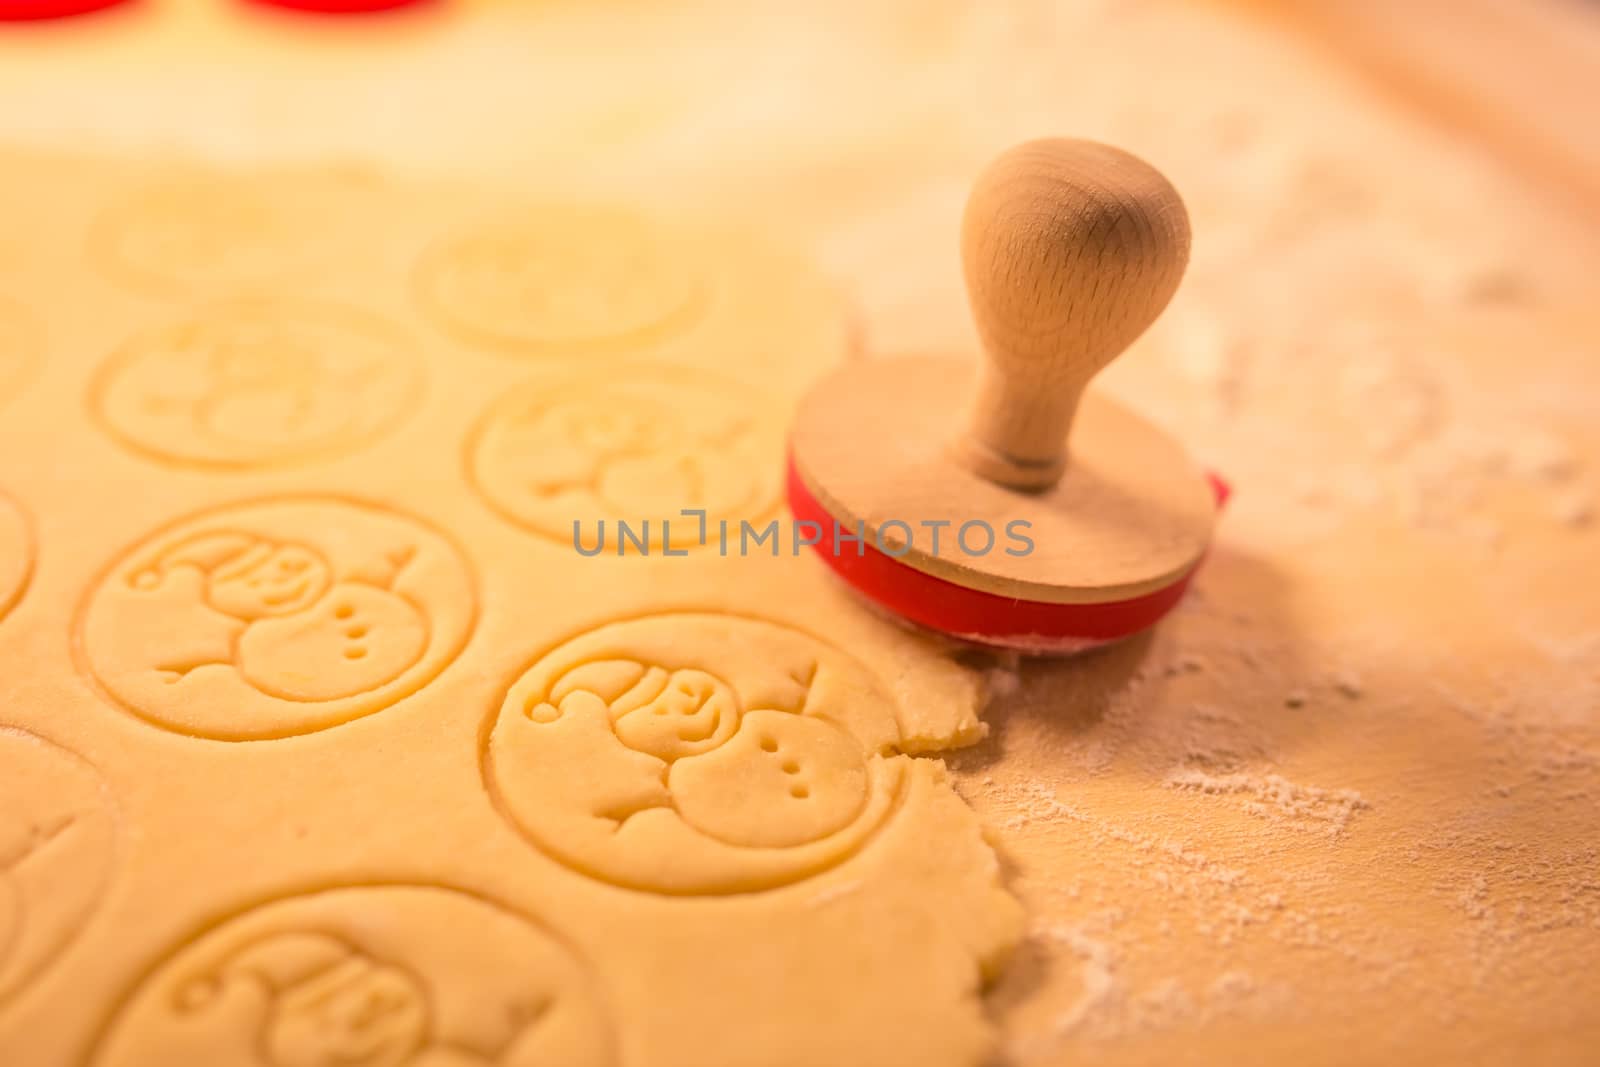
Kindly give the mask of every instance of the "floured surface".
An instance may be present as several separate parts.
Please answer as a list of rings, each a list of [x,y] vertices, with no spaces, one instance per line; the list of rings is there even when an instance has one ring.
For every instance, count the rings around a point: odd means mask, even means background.
[[[16,256],[0,267],[0,289],[37,324],[0,427],[0,1045],[6,1065],[569,1064],[812,1064],[914,1049],[927,1064],[973,1065],[995,1045],[977,995],[1019,933],[1019,912],[977,822],[930,751],[980,739],[981,677],[928,642],[865,616],[804,557],[619,544],[580,557],[571,523],[654,523],[698,507],[711,522],[772,519],[788,409],[804,380],[855,353],[847,304],[802,260],[745,236],[624,205],[604,209],[609,229],[564,229],[551,203],[326,169],[236,172],[11,154],[4,172]],[[511,239],[483,248],[481,218],[518,220]],[[549,303],[527,302],[561,278],[575,288]],[[706,1049],[706,1005],[715,1005],[715,1049]]]
[[[285,86],[283,25],[264,38],[230,27],[222,5],[194,3],[96,32],[97,69],[139,84],[112,92],[38,48],[0,63],[7,90],[43,103],[0,116],[15,135],[187,148],[234,158],[360,156],[414,167],[569,179],[586,190],[634,188],[792,227],[853,284],[877,351],[957,350],[972,344],[955,249],[966,185],[989,156],[1014,140],[1053,132],[1106,139],[1143,155],[1173,178],[1195,218],[1194,262],[1174,305],[1107,383],[1178,434],[1238,487],[1191,603],[1152,639],[1075,663],[994,673],[993,740],[955,763],[958,785],[1001,839],[1031,933],[990,1003],[1010,1063],[1588,1062],[1595,1046],[1600,770],[1600,613],[1586,577],[1599,571],[1593,240],[1507,166],[1438,136],[1299,41],[1201,4],[973,4],[917,2],[759,11],[746,4],[620,5],[491,5],[428,33],[320,39]],[[478,750],[406,706],[272,745],[277,753],[252,770],[223,745],[238,809],[210,811],[197,790],[115,792],[124,811],[192,820],[208,839],[162,845],[172,864],[242,838],[219,903],[200,887],[145,886],[109,895],[41,988],[74,990],[78,1008],[0,1001],[0,1025],[80,1026],[212,925],[336,883],[469,881],[553,930],[564,916],[515,890],[530,877],[578,878],[547,861],[476,791]],[[626,969],[618,991],[651,1034],[705,1040],[708,998],[681,1019],[651,998],[651,984],[687,974],[709,945],[766,945],[815,974],[905,986],[952,981],[858,948],[846,959],[814,942],[906,919],[864,892],[844,868],[771,892],[806,906],[807,923],[776,928],[737,903],[606,894],[636,930],[671,938],[651,975]],[[585,594],[560,632],[528,642],[508,620],[472,639],[507,644],[481,684],[451,681],[484,668],[462,659],[435,683],[472,729],[485,729],[515,682],[546,653],[624,613]],[[179,741],[73,689],[72,720],[50,736],[98,761],[133,743],[176,772]],[[84,543],[104,563],[199,503],[171,488]],[[444,854],[415,852],[433,802],[480,807],[487,837]],[[283,781],[327,769],[343,803],[311,825],[278,816]],[[867,1022],[871,1008],[827,993],[822,977],[791,1010]],[[365,783],[400,768],[419,786],[399,815]],[[479,551],[526,553],[539,536],[502,522]],[[432,1031],[489,1051],[508,1029],[487,1024]],[[925,1062],[925,1045],[862,1047],[864,1063]],[[506,391],[542,369],[536,356],[499,356]],[[538,612],[533,586],[485,594],[485,621],[522,599]],[[640,615],[694,607],[694,568],[685,584]],[[337,471],[310,481],[268,473],[269,491],[329,487]],[[416,488],[385,471],[391,505],[414,512]],[[444,419],[433,434],[454,459],[464,425]],[[126,927],[137,944],[103,959],[106,931]],[[726,905],[706,927],[678,928],[686,910]],[[27,408],[0,383],[0,420]],[[16,241],[0,234],[0,258],[19,276]],[[67,528],[36,515],[40,545]],[[0,638],[42,602],[31,591]],[[407,120],[371,123],[378,100]],[[855,638],[818,633],[860,660]],[[783,594],[828,597],[808,579]],[[886,1044],[907,1030],[878,1015]],[[409,739],[397,757],[385,717]],[[52,393],[78,404],[81,380]],[[490,408],[476,392],[458,418]]]
[[[1072,664],[1027,666],[995,675],[1012,693],[990,710],[991,742],[953,761],[964,793],[997,828],[1030,916],[1030,936],[994,1000],[1014,1064],[1230,1062],[1590,1062],[1597,1044],[1595,955],[1600,949],[1600,603],[1589,589],[1600,570],[1600,539],[1590,514],[1600,457],[1593,356],[1600,334],[1592,308],[1595,244],[1539,191],[1410,121],[1290,39],[1184,4],[951,18],[943,47],[991,90],[980,142],[1062,130],[1121,143],[1167,170],[1194,215],[1194,263],[1171,309],[1106,383],[1165,422],[1237,488],[1192,598],[1153,638]],[[954,264],[915,294],[885,282],[867,302],[881,346],[927,347],[965,330],[929,323],[928,308],[960,306]],[[864,222],[837,246],[860,250],[861,277],[884,278],[900,236],[922,224],[908,212]],[[923,218],[959,208],[960,180],[924,183]]]

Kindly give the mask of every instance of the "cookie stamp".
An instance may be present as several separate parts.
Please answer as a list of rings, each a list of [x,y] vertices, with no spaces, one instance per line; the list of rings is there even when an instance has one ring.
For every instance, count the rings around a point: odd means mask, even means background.
[[[126,552],[94,586],[80,616],[77,651],[83,667],[114,701],[137,716],[176,732],[223,740],[278,738],[318,730],[385,709],[419,690],[453,660],[472,630],[476,615],[476,586],[464,556],[449,540],[417,519],[364,503],[327,497],[287,497],[233,505],[184,519]]]
[[[1071,655],[1151,628],[1178,604],[1205,556],[1228,487],[1199,468],[1179,441],[1090,384],[1155,319],[1174,295],[1189,258],[1190,232],[1184,202],[1166,178],[1136,156],[1093,142],[1056,138],[1026,142],[999,155],[976,180],[962,219],[962,263],[984,360],[911,356],[846,365],[817,383],[799,406],[790,442],[787,482],[790,511],[822,532],[813,543],[822,561],[870,604],[917,626],[977,645],[1037,654]],[[868,551],[849,552],[837,530],[872,543]],[[1001,530],[1009,544],[994,551]]]
[[[238,915],[192,938],[142,979],[117,1010],[89,1061],[90,1067],[150,1067],[157,1064],[226,1065],[230,1067],[547,1067],[610,1067],[617,1063],[614,1028],[600,993],[574,951],[533,920],[478,897],[438,886],[341,887],[273,902]]]
[[[483,755],[484,772],[497,806],[533,843],[583,874],[621,886],[670,894],[728,894],[755,891],[804,879],[842,863],[868,842],[899,804],[905,759],[894,754],[901,738],[891,696],[865,666],[818,638],[773,623],[725,614],[678,613],[610,623],[568,641],[542,656],[509,690],[494,720]]]
[[[422,378],[420,358],[407,337],[384,320],[339,305],[255,300],[222,305],[181,321],[137,333],[101,367],[90,388],[90,408],[98,424],[115,438],[156,459],[180,465],[233,468],[261,467],[329,457],[352,449],[388,430],[418,399]]]
[[[19,728],[0,724],[0,1012],[67,949],[101,899],[114,865],[118,820],[112,800],[94,767],[73,753]]]
[[[763,517],[777,509],[780,491],[776,463],[783,453],[782,420],[771,401],[746,385],[703,372],[663,367],[636,367],[550,386],[541,382],[509,392],[480,420],[468,444],[467,466],[473,486],[503,515],[524,528],[560,542],[613,552],[624,548],[616,523],[626,522],[647,550],[704,548],[697,518],[683,515],[685,509],[704,511],[706,523]]]

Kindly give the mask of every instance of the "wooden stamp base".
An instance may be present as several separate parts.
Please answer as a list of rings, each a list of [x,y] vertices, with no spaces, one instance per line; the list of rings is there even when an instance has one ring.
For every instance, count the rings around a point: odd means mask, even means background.
[[[827,566],[864,598],[898,618],[968,644],[1048,655],[1071,655],[1129,637],[1154,625],[1181,601],[1197,568],[1168,585],[1131,599],[1090,604],[1068,604],[1030,601],[982,592],[918,571],[868,543],[847,545],[835,536],[835,519],[807,487],[791,456],[787,471],[787,496],[791,513],[798,522],[815,523],[821,532],[814,549]],[[1231,490],[1220,477],[1207,475],[1218,508],[1224,504]]]
[[[791,462],[805,489],[846,532],[862,526],[870,542],[887,549],[898,566],[1003,600],[1082,605],[1129,601],[1167,589],[1193,570],[1208,546],[1217,508],[1203,474],[1180,443],[1100,390],[1088,390],[1079,402],[1062,477],[1046,490],[1018,490],[995,484],[965,464],[956,441],[960,415],[972,394],[975,366],[959,358],[911,357],[868,361],[837,368],[802,401],[791,435]],[[995,539],[991,551],[974,550],[957,539],[967,525],[975,523],[972,540]],[[1013,531],[1032,542],[1025,551]],[[942,524],[942,536],[934,542],[934,524]]]

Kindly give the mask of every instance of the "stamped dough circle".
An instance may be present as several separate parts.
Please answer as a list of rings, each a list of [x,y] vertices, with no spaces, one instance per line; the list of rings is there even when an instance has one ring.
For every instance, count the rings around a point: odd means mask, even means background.
[[[445,329],[469,344],[504,348],[532,355],[612,351],[647,345],[688,329],[702,311],[707,283],[687,246],[650,221],[625,209],[595,206],[551,206],[445,236],[424,254],[418,269],[418,286],[423,305]]]
[[[614,1023],[590,971],[571,948],[533,920],[476,896],[434,886],[362,886],[321,891],[260,906],[193,936],[142,978],[123,1000],[94,1047],[90,1067],[149,1067],[205,1064],[217,1067],[423,1067],[491,1067],[544,1064],[566,1067],[610,1067],[618,1062]]]
[[[185,465],[255,468],[342,453],[384,432],[416,401],[422,377],[420,357],[404,335],[381,319],[334,304],[250,301],[218,307],[172,324],[146,330],[132,337],[102,366],[90,389],[93,416],[111,435],[154,458]]]
[[[31,576],[34,562],[34,544],[27,519],[17,502],[0,490],[0,620],[20,601]]]
[[[0,724],[0,1009],[64,952],[101,899],[115,860],[117,818],[112,800],[95,769],[79,757],[22,729]]]
[[[225,740],[276,738],[319,730],[385,709],[429,683],[461,650],[476,621],[474,578],[462,553],[439,532],[412,517],[368,504],[326,497],[284,497],[229,506],[183,519],[126,551],[93,587],[80,617],[78,643],[81,664],[114,701],[132,713],[175,732]]]
[[[893,754],[901,739],[892,697],[864,665],[820,639],[774,623],[725,614],[677,613],[611,623],[574,638],[542,656],[512,685],[494,719],[483,756],[484,774],[499,809],[539,847],[583,874],[621,886],[672,894],[728,894],[761,890],[816,875],[845,861],[868,842],[899,805],[905,758]]]
[[[774,512],[778,503],[785,419],[769,399],[746,386],[705,372],[663,367],[632,367],[607,375],[554,384],[537,383],[509,392],[480,419],[467,448],[471,482],[499,512],[529,530],[571,545],[576,527],[584,547],[616,551],[621,521],[651,548],[694,549],[716,543],[718,520],[754,519]],[[706,538],[702,542],[699,518],[681,514],[687,508],[706,512]]]
[[[194,175],[164,180],[144,187],[106,209],[90,234],[90,256],[110,277],[140,290],[168,296],[226,292],[285,278],[316,259],[326,247],[326,231],[321,214],[273,192],[266,183],[236,176]]]
[[[36,364],[37,332],[30,317],[22,307],[0,297],[0,405],[21,391],[31,376]]]

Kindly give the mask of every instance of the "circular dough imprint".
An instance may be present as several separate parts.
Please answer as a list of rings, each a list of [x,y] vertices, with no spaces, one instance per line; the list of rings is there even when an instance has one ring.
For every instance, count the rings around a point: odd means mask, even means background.
[[[777,509],[786,421],[777,403],[745,385],[703,371],[633,365],[607,374],[550,384],[535,383],[510,391],[480,419],[467,448],[471,481],[495,508],[522,527],[559,541],[613,553],[628,546],[617,524],[622,521],[650,549],[693,550],[717,543],[718,523],[763,518]],[[704,541],[699,518],[682,514],[686,508],[705,511]]]
[[[402,333],[382,320],[338,305],[256,300],[218,306],[175,323],[142,331],[131,338],[99,369],[90,391],[90,407],[97,422],[117,439],[157,459],[185,465],[248,468],[315,459],[347,451],[387,430],[417,400],[422,379],[421,360]]]
[[[892,697],[861,663],[819,639],[773,623],[720,613],[674,613],[606,624],[547,652],[511,687],[495,717],[483,756],[485,777],[498,806],[535,844],[582,873],[617,885],[672,894],[725,894],[754,891],[799,880],[836,866],[858,851],[898,806],[906,758],[893,755],[901,739]]]
[[[184,519],[128,550],[93,588],[79,619],[79,652],[82,665],[115,701],[136,715],[176,732],[226,740],[273,738],[315,731],[387,708],[430,682],[460,651],[476,621],[476,591],[465,557],[445,537],[416,519],[363,503],[324,497],[286,497],[224,507]]]
[[[588,969],[569,946],[528,918],[466,893],[432,886],[364,886],[332,889],[268,903],[196,935],[145,976],[124,1000],[96,1044],[90,1067],[148,1067],[185,1064],[225,1067],[502,1067],[610,1067],[617,1063],[615,1026]]]

